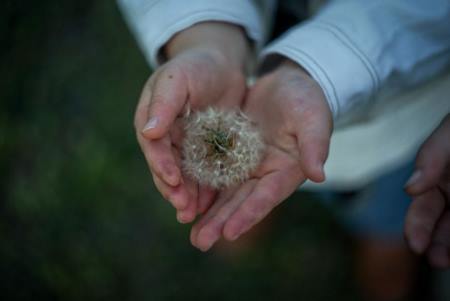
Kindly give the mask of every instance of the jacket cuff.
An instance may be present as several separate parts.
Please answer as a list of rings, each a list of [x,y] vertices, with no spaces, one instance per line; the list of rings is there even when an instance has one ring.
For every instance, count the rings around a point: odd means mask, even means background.
[[[164,62],[160,54],[160,49],[177,33],[197,23],[207,21],[219,21],[232,23],[243,27],[248,37],[255,42],[256,47],[260,47],[263,39],[262,20],[258,13],[257,9],[251,1],[235,0],[228,0],[225,6],[222,0],[193,0],[189,1],[189,5],[181,5],[179,0],[171,0],[157,1],[149,7],[145,7],[145,5],[135,5],[135,1],[119,0],[119,4],[124,14],[127,21],[135,35],[139,45],[143,52],[145,57],[152,67],[156,67]]]
[[[260,59],[262,70],[269,68],[271,63],[279,55],[289,58],[303,67],[319,84],[323,90],[335,120],[341,115],[369,101],[378,88],[375,70],[364,54],[359,51],[352,41],[331,25],[322,23],[318,21],[312,21],[293,28],[283,36],[276,40],[261,52]]]

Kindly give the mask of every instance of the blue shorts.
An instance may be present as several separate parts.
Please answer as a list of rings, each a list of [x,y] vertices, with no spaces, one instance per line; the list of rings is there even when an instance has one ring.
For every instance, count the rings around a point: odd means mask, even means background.
[[[326,206],[330,207],[339,221],[350,234],[359,237],[372,238],[388,240],[403,240],[403,228],[405,215],[411,201],[410,197],[404,192],[403,188],[406,182],[411,175],[414,169],[414,164],[411,162],[394,171],[382,176],[361,190],[344,193],[340,193],[329,191],[319,193],[319,199],[324,202]]]

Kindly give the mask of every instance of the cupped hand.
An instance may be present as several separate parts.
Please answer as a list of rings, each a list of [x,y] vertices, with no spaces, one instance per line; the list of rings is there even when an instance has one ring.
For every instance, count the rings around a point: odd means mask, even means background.
[[[266,143],[266,149],[262,163],[249,180],[238,186],[220,192],[212,206],[193,227],[191,233],[191,241],[193,245],[205,252],[222,236],[228,240],[234,240],[247,231],[259,222],[292,193],[308,178],[319,183],[325,179],[323,166],[328,154],[329,144],[332,128],[332,118],[331,113],[320,86],[298,65],[290,61],[286,61],[274,71],[259,79],[249,92],[244,105],[244,111],[260,128]]]
[[[425,142],[419,151],[416,161],[416,169],[412,176],[406,185],[406,192],[412,196],[412,202],[408,210],[404,226],[405,235],[411,248],[418,254],[426,254],[430,263],[434,266],[442,268],[450,268],[450,114],[445,118],[440,125]]]
[[[219,23],[197,25],[176,36],[168,52],[169,60],[152,74],[144,86],[135,114],[135,128],[138,141],[148,163],[155,184],[165,199],[169,200],[177,210],[177,219],[181,222],[189,222],[193,220],[198,212],[204,211],[211,201],[215,192],[205,187],[200,187],[193,181],[183,176],[180,164],[180,144],[183,134],[183,126],[180,118],[190,110],[202,109],[207,106],[225,107],[239,107],[244,99],[246,88],[245,78],[243,72],[243,64],[246,48],[246,40],[242,30],[236,27]],[[227,52],[221,44],[228,40],[236,45],[232,52]]]

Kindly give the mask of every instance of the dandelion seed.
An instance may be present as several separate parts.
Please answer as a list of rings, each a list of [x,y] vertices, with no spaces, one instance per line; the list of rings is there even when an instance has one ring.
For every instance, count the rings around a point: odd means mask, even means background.
[[[209,108],[204,111],[192,113],[190,116],[186,117],[185,132],[185,137],[183,143],[183,159],[182,163],[184,172],[203,185],[208,185],[214,188],[224,188],[236,184],[241,183],[247,179],[252,171],[254,171],[260,162],[263,154],[264,145],[261,136],[254,125],[247,116],[240,111],[226,111]]]

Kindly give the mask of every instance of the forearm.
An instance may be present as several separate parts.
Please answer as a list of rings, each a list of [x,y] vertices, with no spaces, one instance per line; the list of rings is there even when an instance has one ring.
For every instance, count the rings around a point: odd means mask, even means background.
[[[169,59],[174,57],[187,50],[197,49],[202,50],[214,51],[222,55],[227,61],[227,63],[240,67],[244,66],[246,59],[250,52],[250,43],[242,27],[229,23],[219,22],[203,22],[194,25],[180,32],[170,39],[163,49],[165,57]]]

